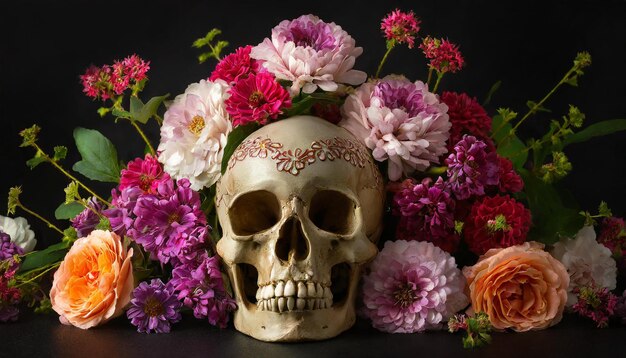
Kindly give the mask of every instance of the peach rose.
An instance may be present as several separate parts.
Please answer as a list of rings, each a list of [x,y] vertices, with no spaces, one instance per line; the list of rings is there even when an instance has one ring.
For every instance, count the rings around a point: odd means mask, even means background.
[[[567,298],[567,290],[569,283],[569,276],[565,267],[548,253],[543,250],[544,245],[536,242],[526,242],[526,243],[502,249],[491,249],[481,256],[477,264],[471,267],[464,267],[463,272],[467,279],[473,311],[487,313],[494,328],[499,329],[505,329],[510,328],[518,332],[543,329],[556,324],[561,320]]]
[[[59,268],[55,273],[50,296],[52,307],[60,316],[60,321],[64,324],[70,324],[83,329],[87,329],[98,325],[120,315],[130,300],[130,296],[133,289],[133,276],[131,262],[133,251],[125,248],[119,236],[108,231],[95,230],[88,236],[77,240],[66,255]]]

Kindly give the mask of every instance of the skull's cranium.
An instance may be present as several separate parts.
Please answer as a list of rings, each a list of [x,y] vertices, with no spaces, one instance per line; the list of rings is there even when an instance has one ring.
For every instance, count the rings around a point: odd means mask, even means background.
[[[351,327],[355,320],[354,302],[362,266],[377,254],[375,243],[380,235],[384,195],[382,179],[367,150],[347,131],[319,118],[308,116],[298,116],[265,126],[250,135],[237,149],[230,160],[228,168],[217,185],[216,207],[223,235],[216,248],[227,266],[238,305],[234,321],[236,329],[255,338],[266,341],[320,340],[333,337]]]

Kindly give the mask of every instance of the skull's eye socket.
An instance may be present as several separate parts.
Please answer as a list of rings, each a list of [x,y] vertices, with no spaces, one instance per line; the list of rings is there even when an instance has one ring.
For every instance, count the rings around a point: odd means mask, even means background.
[[[351,234],[354,230],[356,204],[352,199],[340,192],[331,190],[324,190],[316,193],[312,199],[309,211],[309,217],[314,224],[319,228],[325,231],[337,234],[344,235]]]
[[[281,216],[281,211],[279,202],[275,195],[267,191],[255,191],[244,194],[237,198],[229,210],[229,216],[233,233],[240,236],[251,235],[268,229],[275,225],[279,220]]]

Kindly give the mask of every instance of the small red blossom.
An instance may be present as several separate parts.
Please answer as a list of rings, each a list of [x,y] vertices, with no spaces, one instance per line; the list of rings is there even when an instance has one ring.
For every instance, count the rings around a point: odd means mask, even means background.
[[[397,9],[387,15],[381,22],[381,28],[387,40],[396,43],[406,43],[409,48],[414,48],[415,38],[420,29],[420,22],[412,11],[407,12],[403,12]]]
[[[266,124],[269,119],[276,119],[283,109],[291,106],[291,99],[288,92],[275,80],[274,76],[268,73],[260,73],[256,74],[251,74],[246,78],[238,80],[229,91],[231,95],[225,102],[227,111],[230,115],[234,126],[244,125],[253,122],[257,122],[261,124]]]
[[[590,318],[596,323],[598,328],[603,328],[608,327],[609,319],[614,313],[618,301],[618,297],[611,293],[607,288],[595,287],[595,285],[590,286],[576,287],[573,291],[576,295],[578,299],[577,303],[572,307],[575,312],[584,317]]]
[[[105,65],[101,67],[91,65],[80,78],[83,88],[83,92],[89,97],[96,99],[106,100],[111,98],[116,95],[121,95],[126,90],[137,84],[146,78],[146,74],[149,69],[149,62],[145,61],[136,55],[131,55],[123,60],[114,62],[113,65]]]
[[[619,273],[626,276],[626,226],[623,218],[615,217],[609,217],[603,219],[601,223],[597,241],[612,251],[613,257],[616,261]]]
[[[484,197],[476,201],[473,205],[470,213],[465,222],[463,232],[464,238],[470,250],[480,256],[490,249],[495,248],[505,248],[515,245],[522,244],[525,240],[530,227],[531,218],[530,211],[514,199],[507,195],[503,196],[497,195],[493,197]]]
[[[509,159],[502,157],[498,157],[499,163],[499,183],[498,188],[500,192],[504,192],[515,193],[519,192],[523,189],[524,183],[522,179],[518,173],[513,169],[513,164]]]
[[[430,37],[425,37],[419,48],[423,50],[426,58],[430,60],[430,68],[435,70],[440,73],[450,72],[454,73],[460,70],[464,65],[464,60],[457,45],[456,45],[445,39],[438,39]]]
[[[127,168],[121,171],[121,177],[119,186],[119,190],[122,191],[129,187],[138,187],[145,193],[155,194],[160,183],[170,180],[169,174],[165,173],[162,166],[158,161],[157,158],[147,153],[144,159],[138,158],[128,163]]]
[[[442,92],[441,99],[448,107],[448,113],[452,126],[450,130],[450,137],[448,141],[448,151],[451,152],[456,144],[461,140],[464,134],[469,134],[483,141],[491,150],[496,149],[489,136],[492,120],[489,116],[484,108],[480,105],[475,97],[469,97],[466,93],[446,92]]]
[[[214,81],[221,79],[229,83],[234,83],[241,79],[248,77],[251,74],[256,74],[260,71],[260,66],[259,62],[251,58],[250,55],[252,46],[239,47],[236,51],[223,58],[216,66],[214,70],[211,74],[209,80]]]

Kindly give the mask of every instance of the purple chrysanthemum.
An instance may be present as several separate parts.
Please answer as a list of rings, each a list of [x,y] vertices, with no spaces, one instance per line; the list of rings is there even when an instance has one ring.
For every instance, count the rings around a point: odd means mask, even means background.
[[[431,243],[425,242],[397,240],[399,241],[387,241],[383,249],[371,264],[369,274],[363,277],[363,290],[364,314],[371,319],[374,327],[385,332],[398,333],[412,333],[434,328],[440,328],[442,323],[468,304],[468,298],[464,295],[465,279],[456,265],[454,258]]]
[[[170,258],[170,263],[175,267],[188,264],[198,264],[207,258],[206,243],[207,236],[210,230],[210,226],[199,226],[188,232],[182,232],[177,235],[172,237],[170,241],[163,251],[164,255]]]
[[[236,309],[236,303],[226,292],[224,287],[218,259],[215,255],[211,257],[206,257],[198,266],[190,264],[177,266],[173,271],[171,283],[178,297],[187,307],[192,308],[196,318],[208,318],[209,323],[223,328],[227,325],[230,312]]]
[[[172,287],[163,283],[160,279],[153,279],[150,283],[144,282],[140,283],[135,289],[132,294],[131,306],[127,312],[127,316],[133,325],[137,327],[138,332],[145,333],[169,333],[171,324],[181,320],[180,308],[182,307],[182,303],[175,297]]]
[[[129,234],[149,252],[163,263],[167,263],[170,258],[178,255],[181,245],[176,244],[179,240],[175,239],[181,235],[188,235],[199,226],[206,226],[206,219],[201,209],[199,194],[190,188],[190,182],[186,179],[182,179],[177,182],[176,189],[171,181],[161,183],[158,187],[156,195],[144,195],[138,199],[133,211],[137,218],[135,220]]]
[[[103,211],[103,215],[107,217],[110,223],[112,230],[121,237],[125,236],[128,230],[132,228],[135,217],[133,211],[139,197],[143,195],[144,193],[142,189],[138,187],[128,187],[123,190],[119,191],[116,189],[112,189],[112,207]]]
[[[487,152],[487,146],[482,140],[477,140],[475,136],[464,135],[462,139],[454,146],[454,152],[449,155],[445,162],[448,167],[447,172],[451,188],[457,199],[464,200],[474,195],[480,196],[485,194],[484,187],[490,185],[498,185],[499,181],[499,164],[496,152]]]
[[[24,250],[11,241],[11,236],[1,231],[0,232],[0,261],[11,259],[15,255],[24,255]]]
[[[101,205],[95,197],[91,197],[88,202],[88,207],[85,207],[84,210],[72,219],[70,220],[72,225],[76,231],[79,238],[85,237],[89,235],[96,227],[100,221],[100,217],[97,213],[101,213],[102,209]]]
[[[403,189],[395,194],[394,199],[396,213],[402,216],[401,224],[398,228],[399,232],[404,233],[401,238],[432,242],[437,246],[448,252],[453,252],[460,238],[454,233],[454,215],[455,203],[449,189],[440,176],[434,184],[430,178],[426,178],[416,185],[413,180],[406,180],[403,184]]]

